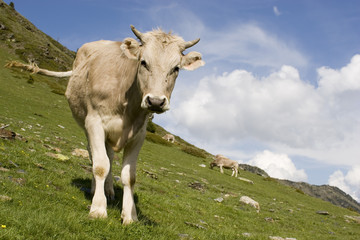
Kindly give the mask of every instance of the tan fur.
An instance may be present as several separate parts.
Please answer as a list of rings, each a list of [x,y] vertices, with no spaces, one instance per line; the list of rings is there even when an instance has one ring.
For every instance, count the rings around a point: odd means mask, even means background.
[[[59,77],[68,77],[72,75],[72,71],[64,72],[57,72],[51,71],[44,69],[39,68],[36,63],[25,64],[15,61],[9,61],[5,66],[5,67],[10,68],[18,68],[23,70],[32,72],[34,74],[40,74],[48,76]]]
[[[154,112],[161,113],[169,109],[170,97],[175,84],[179,69],[192,70],[204,64],[200,53],[192,52],[185,55],[181,53],[187,48],[196,44],[198,40],[186,42],[180,37],[157,30],[142,34],[132,26],[132,30],[142,43],[132,38],[127,38],[122,42],[107,41],[103,40],[84,44],[78,51],[74,62],[72,71],[64,72],[55,72],[39,68],[35,65],[15,62],[9,63],[9,67],[14,67],[51,76],[71,76],[65,94],[74,118],[85,131],[89,144],[88,149],[93,165],[94,180],[93,185],[94,195],[89,215],[94,218],[102,218],[107,217],[105,193],[110,200],[114,195],[111,167],[114,151],[124,150],[121,175],[123,186],[123,200],[122,215],[124,225],[138,220],[133,196],[134,190],[137,157],[146,135],[146,125],[150,115]]]
[[[94,175],[96,175],[100,177],[104,177],[105,175],[105,169],[102,167],[95,167],[94,170]]]
[[[223,168],[232,169],[232,175],[230,176],[234,176],[237,177],[238,171],[238,166],[239,166],[238,162],[237,162],[226,157],[222,155],[219,154],[215,156],[214,161],[210,163],[210,168],[212,168],[215,166],[220,168],[221,173],[223,173]]]
[[[167,141],[171,141],[169,142],[173,143],[175,142],[175,138],[174,135],[170,134],[167,134],[165,135],[161,138]]]

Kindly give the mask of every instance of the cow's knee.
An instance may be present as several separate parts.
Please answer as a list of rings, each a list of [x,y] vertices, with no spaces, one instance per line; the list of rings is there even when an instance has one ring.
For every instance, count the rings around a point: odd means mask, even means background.
[[[126,186],[133,186],[135,184],[136,180],[136,174],[134,170],[133,169],[132,170],[130,165],[127,165],[123,167],[121,174],[121,180],[123,185]]]

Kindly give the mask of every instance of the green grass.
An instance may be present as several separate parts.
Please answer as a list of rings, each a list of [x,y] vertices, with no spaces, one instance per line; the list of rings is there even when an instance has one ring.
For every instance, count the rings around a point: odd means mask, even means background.
[[[140,153],[137,168],[137,181],[135,189],[135,196],[140,222],[124,227],[120,221],[122,188],[119,182],[115,182],[116,200],[108,205],[108,218],[104,220],[92,220],[88,218],[88,207],[91,203],[91,197],[88,191],[91,184],[91,174],[89,170],[89,160],[72,156],[71,151],[76,148],[85,148],[86,140],[82,131],[73,120],[64,96],[52,93],[52,89],[35,75],[33,83],[28,83],[29,74],[2,68],[6,60],[18,58],[0,47],[0,124],[11,124],[7,129],[22,135],[27,141],[0,139],[0,166],[9,171],[0,171],[0,195],[10,196],[12,200],[0,200],[0,239],[267,239],[272,236],[292,237],[298,239],[360,239],[360,224],[345,221],[344,215],[360,215],[348,210],[308,196],[270,179],[265,179],[252,173],[241,171],[240,176],[254,181],[253,185],[231,177],[231,170],[221,174],[218,169],[201,168],[200,164],[208,165],[211,159],[192,155],[184,152],[179,144],[162,144],[151,137],[146,141]],[[260,213],[256,213],[255,209],[240,203],[239,198],[243,195],[247,195],[259,202],[261,207]],[[51,147],[61,148],[61,154],[68,156],[70,160],[63,161],[47,156],[48,152],[54,152]],[[121,161],[116,159],[113,171],[114,175],[120,176]],[[327,211],[331,214],[327,216],[315,214],[318,210]],[[222,196],[225,200],[220,203],[213,200]],[[242,233],[250,233],[251,237],[244,237]],[[52,81],[50,77],[45,81]],[[121,153],[117,156],[121,159]]]

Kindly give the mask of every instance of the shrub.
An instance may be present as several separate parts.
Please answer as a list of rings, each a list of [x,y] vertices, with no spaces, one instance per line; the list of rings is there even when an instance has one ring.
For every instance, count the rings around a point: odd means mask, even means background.
[[[208,156],[206,155],[204,150],[193,147],[185,146],[184,146],[180,149],[184,152],[188,154],[192,155],[196,157],[205,158]]]
[[[150,120],[147,125],[147,130],[148,132],[155,133],[156,129],[156,127],[154,123]]]
[[[172,146],[172,143],[169,142],[163,139],[160,136],[150,132],[147,132],[146,136],[146,140],[147,140],[154,143],[163,145],[168,146]]]
[[[301,189],[295,188],[295,190],[296,192],[304,195],[305,194]]]

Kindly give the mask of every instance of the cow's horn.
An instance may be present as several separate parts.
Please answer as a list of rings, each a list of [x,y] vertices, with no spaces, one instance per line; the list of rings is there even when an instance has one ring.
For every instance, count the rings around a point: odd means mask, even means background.
[[[131,29],[138,39],[142,42],[143,42],[142,39],[142,33],[136,29],[133,25],[131,25]]]
[[[200,38],[196,39],[191,41],[189,41],[185,43],[185,49],[189,48],[193,46],[199,42],[200,40]]]

